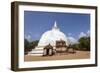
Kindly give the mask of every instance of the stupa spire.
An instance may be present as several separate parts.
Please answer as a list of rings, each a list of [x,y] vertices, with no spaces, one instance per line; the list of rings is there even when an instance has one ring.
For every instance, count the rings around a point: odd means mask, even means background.
[[[53,29],[58,29],[56,20],[54,23]]]
[[[57,24],[55,20],[54,27],[55,28],[57,28]]]

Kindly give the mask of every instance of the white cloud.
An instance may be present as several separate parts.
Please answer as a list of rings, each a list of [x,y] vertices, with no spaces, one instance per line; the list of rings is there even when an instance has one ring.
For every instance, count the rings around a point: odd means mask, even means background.
[[[75,37],[70,36],[68,37],[69,43],[69,44],[73,44],[77,43],[77,39],[73,38]]]
[[[87,36],[87,34],[83,32],[82,31],[79,35],[79,38],[86,36]]]
[[[87,31],[87,36],[90,36],[90,30]]]
[[[68,33],[68,36],[71,36],[72,34],[73,33]]]
[[[31,41],[32,37],[31,39],[31,35],[27,34],[29,35],[25,35],[25,39],[28,39],[26,40]]]
[[[69,44],[73,44],[78,43],[78,39],[85,36],[88,37],[86,36],[90,36],[90,30],[86,31],[88,32],[79,32],[81,33],[77,36],[80,38],[75,39],[77,38],[72,37],[72,34],[70,33],[68,33],[68,38]]]
[[[90,36],[90,31],[89,29],[86,33],[82,32],[80,32],[79,37],[80,38],[85,36],[89,37],[87,36]]]

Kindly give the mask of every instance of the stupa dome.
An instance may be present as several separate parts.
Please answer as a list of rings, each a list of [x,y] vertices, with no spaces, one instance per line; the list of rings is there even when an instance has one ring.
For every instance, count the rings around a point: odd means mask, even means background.
[[[38,42],[38,46],[45,46],[49,44],[53,46],[57,45],[56,44],[56,41],[58,41],[62,40],[66,42],[66,45],[68,45],[68,41],[66,35],[62,32],[60,30],[57,26],[56,22],[55,21],[54,25],[51,30],[49,30],[44,33],[43,34],[40,39],[39,44]]]

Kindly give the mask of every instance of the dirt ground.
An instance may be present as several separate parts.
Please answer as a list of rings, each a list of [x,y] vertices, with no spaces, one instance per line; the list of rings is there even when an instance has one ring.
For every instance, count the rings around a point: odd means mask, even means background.
[[[24,57],[24,61],[40,61],[53,60],[65,60],[78,59],[86,59],[90,58],[90,52],[88,51],[75,51],[77,52],[73,54],[73,53],[59,54],[58,54],[51,56],[35,56],[25,55]]]

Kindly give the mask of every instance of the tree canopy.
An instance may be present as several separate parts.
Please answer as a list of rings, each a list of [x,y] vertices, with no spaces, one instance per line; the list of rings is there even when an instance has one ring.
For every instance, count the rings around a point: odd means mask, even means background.
[[[33,49],[38,45],[38,40],[37,40],[30,42],[26,39],[24,39],[24,44],[25,54],[26,54]]]
[[[79,37],[78,43],[72,45],[72,47],[78,50],[90,51],[90,37],[81,37],[80,39]]]

